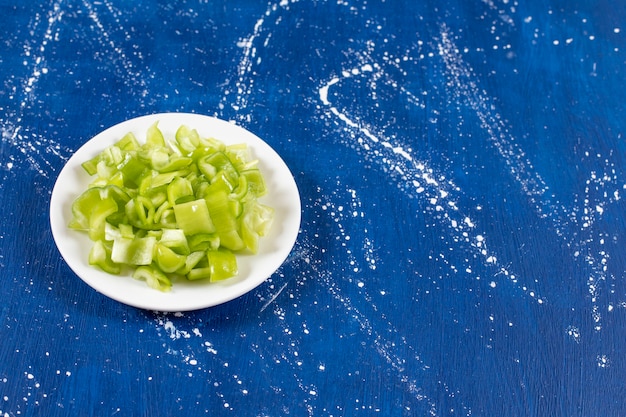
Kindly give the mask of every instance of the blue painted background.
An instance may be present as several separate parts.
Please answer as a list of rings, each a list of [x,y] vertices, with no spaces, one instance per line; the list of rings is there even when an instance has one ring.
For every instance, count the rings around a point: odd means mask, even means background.
[[[1,2],[0,41],[0,416],[159,416],[188,415],[271,416],[618,416],[626,414],[626,223],[626,161],[625,114],[626,7],[622,2],[481,0],[406,1],[65,1]],[[303,209],[302,231],[288,260],[266,283],[237,300],[202,311],[174,314],[144,311],[122,305],[97,294],[73,274],[60,257],[49,230],[48,204],[54,181],[71,153],[101,130],[129,118],[150,113],[175,111],[201,113],[235,121],[267,141],[286,160],[300,189]]]

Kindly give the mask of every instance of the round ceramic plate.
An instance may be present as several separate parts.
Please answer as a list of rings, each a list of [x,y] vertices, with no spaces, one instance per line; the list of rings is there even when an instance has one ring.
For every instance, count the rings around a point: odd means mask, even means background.
[[[85,282],[100,293],[125,304],[149,310],[174,312],[195,310],[213,306],[229,301],[250,291],[270,277],[284,262],[294,245],[299,231],[301,216],[300,196],[292,174],[282,159],[269,145],[252,133],[232,123],[208,116],[183,113],[165,113],[140,117],[126,121],[107,129],[86,143],[70,158],[58,177],[52,193],[50,205],[50,220],[53,237],[62,256],[72,270]],[[88,256],[92,243],[86,234],[67,228],[71,218],[71,204],[85,190],[92,179],[80,165],[116,142],[128,132],[133,132],[142,144],[148,128],[156,121],[165,138],[172,138],[179,127],[185,125],[198,131],[201,136],[215,138],[226,144],[246,143],[250,148],[252,157],[259,160],[259,167],[265,179],[268,193],[259,200],[275,209],[274,221],[269,233],[260,239],[258,254],[237,254],[239,274],[235,277],[216,283],[187,281],[183,279],[174,281],[171,292],[161,292],[147,286],[145,282],[133,279],[130,275],[110,275],[88,264]]]

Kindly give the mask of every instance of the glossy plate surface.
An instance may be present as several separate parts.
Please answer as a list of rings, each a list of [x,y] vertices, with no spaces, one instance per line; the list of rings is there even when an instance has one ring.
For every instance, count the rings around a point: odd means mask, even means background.
[[[50,205],[50,219],[53,236],[60,253],[71,269],[86,283],[99,292],[122,303],[144,309],[159,311],[190,311],[213,306],[229,301],[250,291],[262,283],[278,269],[286,259],[295,243],[299,230],[301,218],[301,206],[299,192],[291,172],[279,155],[265,142],[250,132],[232,123],[209,116],[184,113],[165,113],[139,117],[126,121],[105,130],[83,145],[68,161],[58,177],[52,193]],[[144,143],[146,131],[156,120],[166,139],[172,138],[180,125],[185,125],[198,131],[201,136],[215,138],[227,144],[245,143],[250,147],[252,158],[259,159],[259,167],[266,181],[268,193],[259,200],[275,209],[275,217],[270,232],[260,240],[258,254],[238,254],[239,275],[235,277],[218,283],[179,281],[174,282],[171,292],[162,293],[147,286],[144,282],[133,279],[130,275],[110,275],[88,264],[88,256],[92,243],[86,233],[70,230],[67,226],[71,218],[71,205],[75,198],[86,190],[91,178],[80,165],[116,142],[128,132],[133,132],[140,142]]]

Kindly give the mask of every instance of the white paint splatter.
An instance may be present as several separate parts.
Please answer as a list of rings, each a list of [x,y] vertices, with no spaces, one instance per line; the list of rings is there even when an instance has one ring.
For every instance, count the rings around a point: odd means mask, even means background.
[[[436,416],[438,413],[435,401],[430,398],[406,370],[407,362],[413,362],[418,364],[417,369],[426,370],[430,367],[423,363],[407,340],[402,337],[400,341],[394,340],[393,342],[387,338],[387,335],[393,335],[399,332],[392,323],[385,319],[382,313],[380,318],[384,324],[385,331],[380,331],[374,325],[376,317],[371,317],[360,311],[341,288],[339,282],[334,278],[332,273],[322,268],[318,268],[318,264],[309,264],[318,281],[324,284],[327,290],[343,307],[346,313],[359,324],[362,336],[368,339],[376,351],[397,374],[397,380],[404,385],[408,393],[412,395],[416,400],[427,405],[429,415]],[[315,245],[306,241],[301,244],[309,250],[315,250]],[[372,305],[370,296],[364,294],[365,299]],[[407,352],[413,352],[412,356],[407,357]]]
[[[242,122],[249,122],[249,116],[240,111],[247,107],[248,103],[248,98],[254,91],[253,65],[260,63],[257,53],[257,45],[268,46],[272,35],[272,31],[265,28],[267,21],[273,18],[274,25],[278,25],[281,20],[280,12],[288,11],[291,3],[297,3],[299,0],[282,0],[278,4],[270,2],[263,16],[258,18],[251,33],[247,37],[240,39],[237,45],[242,51],[242,57],[239,62],[237,70],[237,79],[234,84],[235,101],[231,106],[237,113]],[[231,95],[226,91],[224,100]]]
[[[601,239],[591,226],[595,223],[596,217],[602,216],[610,204],[619,200],[619,191],[622,185],[618,182],[613,162],[606,158],[607,171],[603,173],[591,172],[582,200],[584,204],[582,209],[568,209],[547,192],[549,188],[515,141],[500,116],[492,110],[495,106],[484,91],[479,89],[472,71],[457,52],[448,28],[444,25],[441,30],[440,53],[446,64],[448,75],[458,94],[465,98],[469,106],[475,110],[492,144],[498,151],[521,189],[534,205],[537,213],[540,217],[550,220],[556,235],[565,240],[568,245],[576,249],[574,253],[584,253],[584,257],[592,271],[587,281],[587,285],[592,301],[592,315],[596,331],[602,330],[602,323],[599,303],[600,289],[607,280],[606,266],[608,259],[607,252],[591,253],[590,244]],[[564,230],[571,228],[572,223],[580,225],[580,235],[575,236],[565,235]]]
[[[35,16],[33,34],[37,34],[36,30],[40,24],[46,25],[38,41],[28,42],[24,45],[25,66],[31,73],[25,77],[19,91],[14,92],[13,97],[20,97],[18,108],[14,110],[9,109],[5,110],[5,118],[0,119],[0,140],[17,151],[18,155],[9,155],[5,166],[7,170],[12,170],[16,164],[23,158],[28,165],[44,177],[48,177],[50,171],[54,171],[54,166],[49,160],[49,156],[65,159],[70,150],[51,139],[42,137],[38,134],[30,132],[28,128],[22,127],[22,118],[24,111],[32,105],[37,99],[37,86],[40,81],[48,72],[46,56],[46,51],[49,43],[57,41],[61,22],[64,15],[60,2],[55,2],[45,18],[40,15]]]
[[[374,158],[376,162],[389,166],[389,172],[396,171],[396,167],[400,168],[401,175],[399,179],[402,190],[410,194],[419,195],[434,207],[435,217],[447,228],[451,228],[456,241],[469,243],[487,263],[497,267],[497,275],[502,275],[509,278],[511,282],[517,285],[518,277],[498,262],[496,256],[488,250],[484,236],[480,235],[482,240],[479,245],[475,245],[475,238],[471,238],[476,231],[475,221],[460,211],[454,197],[461,190],[442,173],[438,172],[425,161],[421,161],[412,155],[407,146],[400,144],[392,144],[391,140],[376,132],[377,128],[369,125],[358,117],[348,114],[348,110],[340,110],[329,100],[329,89],[338,87],[350,78],[365,74],[360,70],[365,67],[379,74],[367,74],[367,76],[374,76],[378,79],[390,79],[390,74],[380,75],[385,70],[381,65],[368,61],[351,70],[344,70],[341,77],[336,76],[321,84],[318,91],[320,101],[327,109],[331,116],[341,121],[348,130],[355,132],[354,137],[356,142],[368,157]],[[545,301],[533,292],[533,297],[539,304]],[[529,296],[532,292],[524,287],[517,286]],[[363,54],[363,59],[371,60],[367,54]],[[440,46],[440,53],[444,55],[449,54],[442,52],[444,48]]]

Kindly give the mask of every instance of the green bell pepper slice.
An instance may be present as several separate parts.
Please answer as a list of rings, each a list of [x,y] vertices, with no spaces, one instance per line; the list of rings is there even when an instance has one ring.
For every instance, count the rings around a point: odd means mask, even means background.
[[[167,292],[171,290],[172,284],[171,280],[167,275],[155,268],[148,266],[139,266],[133,273],[133,278],[144,281],[146,282],[148,286],[155,289],[163,292]]]
[[[173,209],[176,219],[177,227],[183,230],[186,235],[190,236],[199,233],[211,233],[215,231],[215,225],[210,216],[206,201],[203,199],[196,200],[174,205]]]

